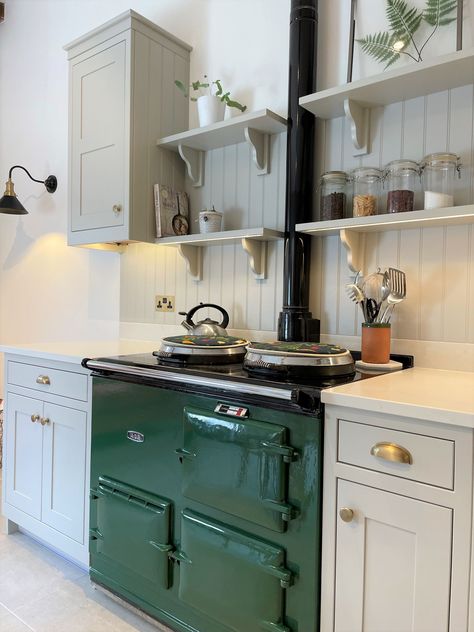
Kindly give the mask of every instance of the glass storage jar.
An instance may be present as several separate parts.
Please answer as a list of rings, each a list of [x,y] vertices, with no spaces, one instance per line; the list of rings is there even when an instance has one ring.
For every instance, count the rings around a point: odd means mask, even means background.
[[[343,171],[330,171],[325,173],[321,176],[320,187],[320,221],[341,219],[344,217],[346,205],[347,193],[347,185],[349,181],[348,174]]]
[[[454,206],[454,183],[456,175],[461,176],[460,167],[461,169],[460,159],[456,154],[450,153],[433,153],[425,156],[421,164],[421,168],[423,180],[424,200],[424,208],[428,209]]]
[[[381,193],[382,173],[380,169],[372,167],[360,167],[352,170],[353,188],[353,216],[357,217],[373,215],[377,215],[378,201]]]
[[[393,160],[385,167],[384,176],[384,181],[388,187],[387,200],[387,213],[408,212],[414,210],[414,202],[415,192],[419,181],[420,171],[418,163],[411,160]]]

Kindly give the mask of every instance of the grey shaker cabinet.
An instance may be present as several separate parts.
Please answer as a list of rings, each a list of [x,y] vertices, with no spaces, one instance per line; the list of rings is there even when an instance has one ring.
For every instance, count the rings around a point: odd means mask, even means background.
[[[156,234],[153,194],[153,185],[158,182],[184,189],[184,176],[182,164],[176,155],[156,148],[156,137],[185,130],[188,124],[188,102],[174,85],[175,78],[189,78],[189,59],[190,47],[133,11],[130,10],[67,45],[69,65],[69,196],[68,245],[89,245],[135,241],[153,242]]]

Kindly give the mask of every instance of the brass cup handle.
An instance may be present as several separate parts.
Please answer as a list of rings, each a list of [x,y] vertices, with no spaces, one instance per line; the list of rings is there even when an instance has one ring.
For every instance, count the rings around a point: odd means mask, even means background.
[[[408,464],[413,464],[413,459],[411,453],[405,448],[397,444],[388,442],[380,442],[371,447],[370,454],[376,457],[387,461]]]
[[[120,204],[114,204],[113,207],[113,212],[117,214],[121,212],[122,210],[122,205]]]
[[[46,385],[50,385],[50,378],[46,375],[39,375],[36,379],[36,383],[39,384]]]
[[[40,420],[40,415],[36,414],[32,414],[31,417],[31,421],[34,423]]]
[[[48,418],[44,418],[44,417],[40,419],[40,422],[42,426],[50,424],[50,419]]]
[[[354,516],[354,512],[351,508],[344,507],[339,510],[339,515],[342,520],[347,523],[351,522],[353,520]]]

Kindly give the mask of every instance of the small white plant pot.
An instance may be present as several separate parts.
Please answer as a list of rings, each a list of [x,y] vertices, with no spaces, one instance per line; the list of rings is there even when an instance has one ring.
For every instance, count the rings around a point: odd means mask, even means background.
[[[206,95],[198,98],[197,101],[199,124],[201,128],[215,123],[224,120],[225,108],[225,103],[215,96]]]
[[[230,107],[226,104],[225,111],[224,120],[228,120],[241,115],[242,114],[243,114],[239,109],[234,107]]]
[[[203,211],[199,213],[199,221],[200,233],[206,233],[219,232],[222,228],[222,223],[223,213],[215,211]]]

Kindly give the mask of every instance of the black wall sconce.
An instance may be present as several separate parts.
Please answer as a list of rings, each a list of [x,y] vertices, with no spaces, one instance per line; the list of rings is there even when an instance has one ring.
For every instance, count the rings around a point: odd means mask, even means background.
[[[19,168],[26,172],[30,179],[36,182],[44,184],[48,193],[54,193],[57,188],[57,178],[53,175],[48,176],[44,181],[33,178],[26,168],[20,165],[15,165],[9,170],[8,179],[6,183],[6,189],[4,195],[0,200],[0,213],[17,215],[28,214],[28,212],[20,202],[17,197],[14,190],[14,184],[11,178],[12,170]]]

